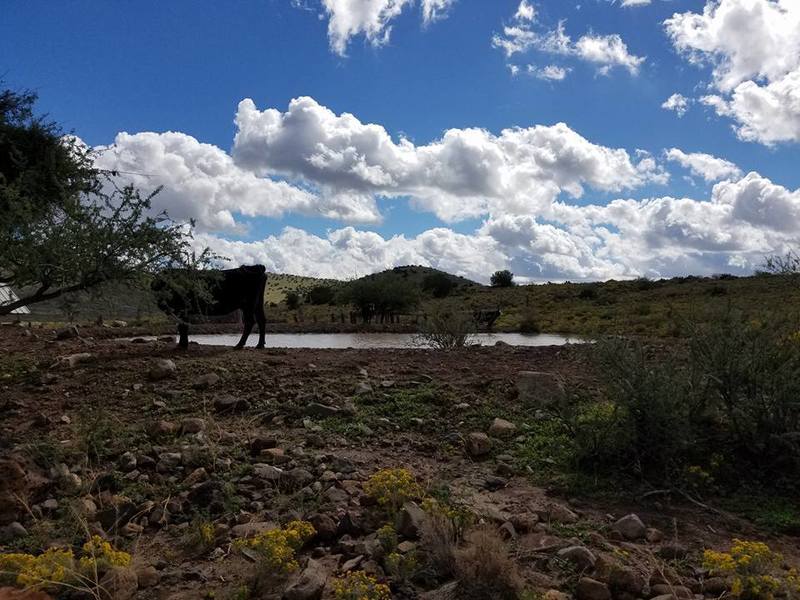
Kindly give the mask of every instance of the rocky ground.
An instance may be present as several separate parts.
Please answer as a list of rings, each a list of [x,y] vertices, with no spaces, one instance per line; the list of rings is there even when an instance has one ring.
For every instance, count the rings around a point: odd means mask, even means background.
[[[105,339],[90,330],[56,332],[8,326],[0,328],[0,553],[39,553],[53,545],[78,547],[96,533],[133,556],[127,575],[105,585],[113,598],[286,598],[290,600],[334,598],[336,580],[347,572],[360,570],[389,585],[395,598],[511,598],[499,587],[458,584],[471,579],[507,580],[517,598],[616,600],[720,597],[731,583],[702,569],[703,549],[726,549],[734,537],[758,539],[765,537],[748,522],[668,496],[619,494],[614,502],[564,495],[546,486],[516,449],[525,441],[536,404],[559,392],[561,380],[592,392],[594,378],[575,348],[475,348],[454,352],[418,350],[243,350],[195,345],[180,353],[170,340],[135,343]],[[288,574],[265,573],[258,555],[234,542],[300,518],[313,524],[316,534],[297,553],[297,568]],[[370,477],[387,468],[407,468],[422,490],[401,497],[395,509],[380,505],[364,488]],[[431,497],[447,515],[465,515],[466,534],[452,539],[453,566],[437,564],[436,536],[431,531]],[[786,566],[798,564],[798,539],[772,536],[769,546],[783,553]],[[390,521],[398,538],[388,547],[378,530]]]

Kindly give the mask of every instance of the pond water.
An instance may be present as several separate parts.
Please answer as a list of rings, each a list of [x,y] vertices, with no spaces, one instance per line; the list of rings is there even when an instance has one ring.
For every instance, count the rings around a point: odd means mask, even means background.
[[[416,342],[415,334],[399,333],[331,333],[327,334],[307,333],[278,333],[266,335],[266,346],[272,348],[329,348],[333,349],[356,348],[362,349],[377,348],[416,348],[421,346]],[[561,345],[584,342],[581,338],[552,334],[481,333],[473,336],[473,343],[486,346],[494,345],[499,341],[515,346],[540,346]],[[236,344],[240,338],[240,334],[198,334],[190,336],[190,340],[199,344],[232,346]],[[248,346],[254,346],[257,341],[257,334],[253,333],[248,340]]]

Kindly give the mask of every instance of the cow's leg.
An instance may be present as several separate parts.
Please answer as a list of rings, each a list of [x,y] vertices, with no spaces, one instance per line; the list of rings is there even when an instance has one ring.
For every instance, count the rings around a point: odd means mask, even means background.
[[[263,349],[265,346],[265,332],[266,318],[263,306],[263,302],[260,306],[256,307],[255,312],[255,318],[258,325],[259,331],[259,339],[256,348]]]
[[[179,348],[184,350],[188,349],[188,339],[189,327],[188,323],[184,322],[180,322],[178,325],[178,333],[179,337],[178,346]]]
[[[249,336],[255,323],[254,316],[252,312],[246,311],[243,315],[244,320],[243,331],[242,335],[239,341],[235,346],[238,350],[244,347]]]

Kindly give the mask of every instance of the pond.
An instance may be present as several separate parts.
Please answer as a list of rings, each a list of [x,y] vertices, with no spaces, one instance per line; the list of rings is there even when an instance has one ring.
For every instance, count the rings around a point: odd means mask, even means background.
[[[414,334],[400,333],[276,333],[266,335],[266,346],[272,348],[298,348],[335,349],[356,348],[360,349],[383,348],[413,348],[420,347]],[[514,346],[539,346],[562,345],[573,343],[582,343],[584,339],[554,334],[487,333],[486,333],[473,335],[472,343],[487,346],[502,342]],[[241,336],[237,334],[198,334],[189,336],[191,341],[206,345],[234,346]],[[254,346],[258,335],[254,333],[248,340],[248,346]]]

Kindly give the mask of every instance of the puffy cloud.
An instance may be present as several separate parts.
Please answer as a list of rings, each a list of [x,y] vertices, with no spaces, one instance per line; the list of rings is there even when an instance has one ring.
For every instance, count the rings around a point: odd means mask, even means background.
[[[665,28],[675,47],[693,63],[712,66],[712,84],[722,95],[709,95],[702,100],[721,115],[733,118],[737,124],[736,131],[740,138],[769,145],[777,142],[800,141],[800,3],[795,0],[708,0],[702,14],[690,12],[677,13],[665,21]]]
[[[430,229],[415,237],[396,236],[386,239],[374,232],[362,231],[349,227],[329,232],[325,237],[317,236],[296,228],[286,227],[280,234],[251,242],[227,240],[216,236],[203,234],[195,239],[199,247],[209,246],[236,264],[262,263],[272,272],[301,274],[309,276],[337,278],[355,277],[402,265],[416,264],[434,267],[475,280],[486,281],[491,273],[506,266],[508,259],[499,249],[497,242],[489,236],[460,234],[445,228]]]
[[[672,148],[665,151],[665,156],[668,160],[676,162],[688,169],[695,175],[703,178],[705,181],[710,182],[739,177],[742,175],[741,170],[732,162],[704,153],[686,153],[679,149]]]
[[[564,21],[559,22],[556,29],[536,29],[535,11],[524,1],[519,6],[511,24],[504,26],[502,34],[494,34],[491,45],[502,50],[508,58],[516,54],[534,50],[540,52],[572,57],[597,65],[600,74],[608,74],[613,67],[625,68],[635,76],[646,59],[630,53],[626,44],[618,34],[602,35],[593,33],[585,34],[573,42],[570,36],[565,32]]]
[[[681,94],[679,93],[673,93],[661,106],[663,109],[673,111],[677,114],[678,117],[683,117],[688,110],[690,100]]]
[[[572,69],[560,67],[556,65],[549,65],[543,68],[536,67],[535,65],[527,65],[527,72],[537,78],[550,81],[563,81],[571,70]]]
[[[98,168],[122,172],[119,177],[143,189],[152,189],[161,185],[164,189],[153,199],[155,211],[165,210],[174,218],[180,220],[194,218],[201,230],[240,230],[244,227],[236,218],[236,213],[250,217],[261,216],[278,217],[286,213],[296,213],[354,222],[377,222],[381,217],[371,196],[342,196],[322,198],[309,191],[283,182],[260,177],[236,165],[230,155],[214,145],[202,143],[187,134],[172,132],[160,133],[145,132],[136,134],[121,133],[117,135],[112,145],[96,147]]]
[[[562,191],[580,198],[586,185],[599,190],[614,192],[664,180],[664,173],[652,159],[647,157],[635,162],[624,149],[613,149],[591,143],[564,124],[502,130],[498,136],[478,128],[447,130],[440,139],[418,146],[403,137],[396,142],[381,125],[363,123],[348,113],[337,115],[311,98],[301,97],[291,101],[285,113],[275,109],[258,110],[250,99],[240,102],[236,118],[238,128],[233,151],[235,161],[241,167],[265,175],[278,175],[308,182],[320,190],[321,196],[336,204],[340,195],[410,196],[415,204],[447,221],[477,216],[491,212],[533,213],[555,200]]]
[[[381,46],[389,41],[392,27],[391,23],[407,8],[414,5],[414,0],[320,0],[328,19],[328,37],[332,51],[345,57],[350,39],[362,34],[372,46]],[[455,0],[421,0],[422,21],[426,25],[445,17]]]

